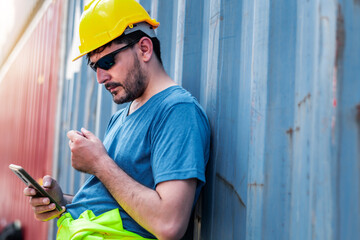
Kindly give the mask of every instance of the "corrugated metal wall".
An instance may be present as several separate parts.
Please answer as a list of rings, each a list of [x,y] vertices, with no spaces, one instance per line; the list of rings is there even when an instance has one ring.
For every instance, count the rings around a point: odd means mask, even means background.
[[[11,163],[21,165],[32,175],[36,178],[41,178],[46,174],[51,174],[52,167],[56,105],[57,101],[57,93],[59,60],[59,38],[62,1],[52,1],[51,3],[47,3],[41,8],[41,12],[31,25],[31,30],[27,31],[11,58],[11,62],[7,63],[9,67],[0,82],[0,131],[1,135],[0,142],[0,174],[1,178],[0,185],[1,192],[0,197],[0,228],[15,220],[20,220],[24,230],[24,239],[46,239],[48,230],[47,224],[39,224],[34,218],[32,210],[28,204],[28,199],[23,196],[23,190],[25,186],[7,167]]]
[[[360,92],[360,1],[311,0],[307,1],[209,0],[188,1],[146,0],[140,2],[161,24],[157,31],[162,45],[162,56],[166,70],[174,79],[197,97],[209,116],[212,128],[212,155],[208,171],[208,181],[195,220],[195,238],[207,239],[360,239]],[[71,78],[64,78],[61,143],[59,154],[59,179],[72,192],[76,191],[86,177],[71,170],[65,134],[67,130],[84,126],[102,136],[109,117],[119,107],[112,104],[110,95],[97,85],[94,74],[83,63]],[[76,2],[69,5],[68,35],[72,36],[75,9],[82,9],[83,3]],[[68,41],[68,52],[71,51],[71,36]]]
[[[1,48],[0,55],[0,64],[2,65],[6,59],[13,49],[17,41],[21,36],[23,32],[27,27],[38,10],[45,0],[29,0],[25,1],[21,0],[12,0],[8,1],[0,1],[0,22],[2,22],[0,29],[0,47]],[[19,5],[23,6],[20,9]]]
[[[360,30],[360,0],[261,1],[255,0],[141,0],[140,2],[161,24],[157,31],[162,47],[162,56],[166,70],[174,79],[197,97],[209,116],[212,128],[212,151],[207,176],[208,181],[195,216],[195,239],[360,239]],[[94,73],[86,65],[84,60],[74,63],[69,62],[74,45],[75,27],[84,5],[84,1],[67,1],[67,21],[64,48],[65,54],[60,72],[58,114],[55,142],[54,173],[67,193],[75,193],[87,177],[71,168],[66,132],[71,129],[87,128],[102,138],[110,115],[121,107],[112,103],[111,96],[96,81]],[[27,98],[20,91],[12,93],[0,86],[1,96]],[[3,139],[1,153],[13,146]],[[17,121],[3,121],[0,126],[10,126]],[[10,205],[5,198],[1,198],[1,207]],[[1,107],[2,116],[13,111]],[[28,130],[27,139],[33,133]],[[4,174],[10,174],[4,169]]]

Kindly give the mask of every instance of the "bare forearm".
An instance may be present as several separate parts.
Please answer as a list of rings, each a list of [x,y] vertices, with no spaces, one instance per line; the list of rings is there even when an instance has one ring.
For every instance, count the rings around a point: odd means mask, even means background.
[[[155,223],[152,219],[154,214],[157,215],[160,211],[152,212],[152,209],[159,209],[161,199],[157,192],[142,185],[137,182],[130,177],[122,170],[112,161],[109,161],[108,167],[105,166],[102,170],[97,173],[97,176],[101,182],[105,185],[108,190],[116,200],[122,207],[134,220],[147,229],[152,232],[154,227],[150,226]],[[152,207],[147,206],[151,201]]]
[[[189,202],[185,207],[183,205],[179,206],[174,205],[177,200],[162,196],[162,192],[161,189],[156,191],[140,184],[130,177],[113,162],[109,157],[97,172],[96,175],[126,212],[137,222],[160,239],[171,239],[185,231],[190,215],[193,198],[192,194],[189,199],[185,200]],[[174,193],[174,199],[176,196]]]

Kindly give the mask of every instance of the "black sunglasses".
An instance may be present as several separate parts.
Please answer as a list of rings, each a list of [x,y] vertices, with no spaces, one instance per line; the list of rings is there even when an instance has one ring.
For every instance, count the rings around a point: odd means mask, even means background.
[[[96,72],[98,67],[99,68],[106,70],[109,70],[115,63],[115,56],[120,52],[132,46],[138,42],[139,41],[135,41],[131,43],[130,43],[127,45],[112,52],[106,55],[101,58],[96,62],[95,63],[89,62],[89,66]]]

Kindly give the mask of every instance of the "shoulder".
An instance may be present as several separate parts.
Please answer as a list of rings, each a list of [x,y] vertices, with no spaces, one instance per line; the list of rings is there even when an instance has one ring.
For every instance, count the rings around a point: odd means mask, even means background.
[[[180,123],[184,125],[189,124],[193,124],[194,122],[198,122],[205,126],[205,128],[209,128],[209,124],[208,119],[205,112],[201,106],[196,99],[186,90],[180,86],[175,86],[168,89],[164,90],[165,91],[161,100],[162,101],[157,103],[156,109],[157,113],[155,119],[155,126],[160,128],[164,127],[164,123],[172,125]]]
[[[169,110],[177,106],[178,105],[186,105],[190,107],[190,106],[197,107],[201,108],[201,107],[195,97],[194,97],[186,90],[180,86],[174,86],[164,90],[165,93],[163,99],[161,100],[161,104],[159,104],[159,108],[163,108],[165,110]]]

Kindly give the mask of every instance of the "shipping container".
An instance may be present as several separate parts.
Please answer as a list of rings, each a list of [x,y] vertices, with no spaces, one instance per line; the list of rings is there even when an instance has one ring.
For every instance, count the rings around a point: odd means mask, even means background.
[[[145,9],[160,23],[157,33],[161,43],[164,66],[169,75],[197,98],[209,117],[212,131],[211,156],[207,171],[207,182],[192,219],[192,239],[327,239],[360,239],[360,0],[261,1],[255,0],[140,0]],[[87,128],[102,138],[111,115],[124,106],[114,104],[110,94],[97,83],[95,73],[88,67],[85,59],[71,62],[77,49],[78,23],[85,1],[56,1],[47,9],[53,9],[53,17],[46,21],[56,21],[55,28],[48,29],[39,23],[46,31],[33,31],[29,50],[18,55],[4,77],[0,79],[0,127],[3,137],[0,147],[2,180],[0,184],[7,193],[13,196],[11,201],[5,196],[0,197],[1,221],[9,222],[17,218],[32,226],[30,210],[21,194],[22,186],[8,171],[7,165],[15,159],[37,176],[50,172],[56,177],[66,193],[75,194],[89,176],[72,169],[66,133],[71,129]],[[62,49],[35,48],[51,44],[41,42],[43,37]],[[57,226],[50,223],[48,240],[54,238]],[[59,31],[61,10],[65,13],[62,26],[63,32]],[[46,225],[36,223],[38,228],[47,229]],[[45,61],[47,55],[53,62]],[[26,212],[23,219],[19,214]],[[45,104],[41,99],[49,99]],[[40,88],[47,84],[46,90]]]
[[[9,164],[20,165],[39,181],[45,174],[51,174],[52,169],[57,99],[59,78],[58,79],[60,56],[60,39],[62,12],[62,1],[48,1],[41,6],[38,14],[34,17],[5,64],[2,65],[0,83],[0,166],[0,188],[2,192],[0,196],[0,230],[15,220],[19,220],[22,226],[24,239],[47,239],[48,231],[48,224],[36,222],[34,215],[28,203],[28,199],[23,196],[23,190],[25,186],[8,168]]]
[[[0,31],[0,49],[1,47],[0,56],[0,65],[2,65],[8,56],[12,51],[16,44],[22,35],[23,31],[28,28],[31,21],[37,13],[44,2],[44,0],[29,0],[25,1],[21,0],[12,0],[8,1],[0,1],[0,20],[1,24]]]

